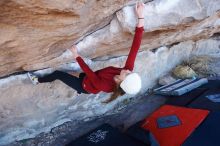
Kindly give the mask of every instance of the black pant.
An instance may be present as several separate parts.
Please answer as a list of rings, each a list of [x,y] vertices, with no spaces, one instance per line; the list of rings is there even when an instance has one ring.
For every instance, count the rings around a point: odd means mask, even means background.
[[[61,80],[64,83],[74,89],[79,93],[87,93],[88,95],[88,92],[83,89],[82,84],[83,78],[85,77],[85,73],[80,73],[79,78],[64,72],[60,71],[55,71],[51,74],[47,75],[43,77],[38,78],[38,80],[40,83],[51,82],[57,79]]]

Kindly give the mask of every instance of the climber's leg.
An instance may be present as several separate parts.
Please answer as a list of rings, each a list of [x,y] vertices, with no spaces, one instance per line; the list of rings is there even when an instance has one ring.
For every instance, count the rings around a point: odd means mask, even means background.
[[[51,82],[57,79],[60,80],[67,85],[76,90],[77,90],[78,93],[88,93],[83,89],[82,85],[83,77],[85,76],[81,76],[84,74],[81,75],[81,73],[79,78],[71,75],[67,73],[60,71],[56,71],[51,74],[47,75],[43,77],[38,78],[39,83]]]

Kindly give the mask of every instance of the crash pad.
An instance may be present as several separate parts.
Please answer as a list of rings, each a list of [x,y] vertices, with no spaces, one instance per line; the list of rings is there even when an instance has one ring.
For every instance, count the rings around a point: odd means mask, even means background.
[[[204,110],[187,108],[169,105],[164,105],[158,109],[154,112],[148,117],[145,120],[142,126],[145,129],[150,131],[153,135],[156,140],[159,144],[161,146],[180,146],[194,130],[195,128],[199,126],[201,122],[205,119],[209,112],[210,111]],[[162,127],[158,125],[162,123],[167,126]],[[165,118],[162,120],[158,120],[162,118]]]

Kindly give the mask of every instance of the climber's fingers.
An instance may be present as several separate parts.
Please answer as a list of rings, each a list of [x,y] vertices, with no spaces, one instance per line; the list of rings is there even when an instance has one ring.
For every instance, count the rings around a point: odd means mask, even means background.
[[[145,6],[143,2],[139,1],[137,2],[136,3],[135,10],[138,17],[143,17],[144,6]]]
[[[77,49],[75,45],[73,45],[70,50],[73,51],[77,51]]]
[[[136,13],[137,12],[138,2],[136,2],[135,9]]]

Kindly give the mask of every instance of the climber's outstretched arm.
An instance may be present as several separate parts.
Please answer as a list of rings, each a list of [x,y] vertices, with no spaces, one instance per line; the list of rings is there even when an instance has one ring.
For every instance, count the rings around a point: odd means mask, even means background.
[[[133,41],[128,57],[125,64],[124,69],[128,69],[128,70],[132,71],[134,67],[134,63],[136,58],[137,52],[138,54],[138,50],[140,47],[141,41],[142,39],[142,35],[144,30],[143,25],[144,27],[144,4],[142,2],[138,2],[136,5],[135,9],[136,15],[138,20]]]
[[[73,45],[71,49],[70,49],[75,60],[77,61],[81,68],[89,78],[89,79],[95,81],[93,82],[97,82],[97,83],[101,81],[101,80],[89,67],[80,56],[77,51],[77,48],[74,44],[74,47]]]

